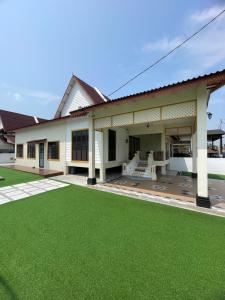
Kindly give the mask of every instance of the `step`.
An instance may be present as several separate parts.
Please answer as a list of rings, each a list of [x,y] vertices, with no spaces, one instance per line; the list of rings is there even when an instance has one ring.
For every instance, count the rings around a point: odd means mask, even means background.
[[[139,166],[135,168],[135,171],[141,172],[145,172],[146,170],[146,168],[144,167],[139,167]]]

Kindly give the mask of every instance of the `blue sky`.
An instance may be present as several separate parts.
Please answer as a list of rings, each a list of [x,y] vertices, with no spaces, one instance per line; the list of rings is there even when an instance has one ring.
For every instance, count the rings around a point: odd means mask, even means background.
[[[137,1],[121,0],[108,1],[98,0],[90,0],[86,1],[78,0],[22,0],[18,1],[6,0],[0,0],[0,108],[48,118],[52,118],[72,74],[73,73],[90,84],[98,88],[107,95],[125,81],[164,54],[183,39],[192,33],[220,11],[225,5],[225,1],[193,1],[164,1],[160,0],[154,1],[141,0]],[[152,88],[225,68],[225,14],[196,38],[165,61],[130,84],[112,97],[116,97]],[[213,114],[213,118],[209,123],[209,128],[218,127],[219,119],[225,117],[225,87],[212,95],[209,109]]]

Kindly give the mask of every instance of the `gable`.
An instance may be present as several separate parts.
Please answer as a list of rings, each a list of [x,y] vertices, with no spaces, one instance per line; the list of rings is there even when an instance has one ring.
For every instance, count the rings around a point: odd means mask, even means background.
[[[68,116],[70,113],[72,111],[92,105],[93,105],[105,102],[109,100],[106,96],[103,95],[100,91],[95,88],[94,88],[79,78],[74,75],[73,75],[67,87],[63,97],[59,105],[55,115],[55,118],[59,118],[61,117]]]
[[[93,100],[91,98],[80,85],[76,82],[71,89],[67,98],[61,110],[61,117],[69,115],[71,111],[76,110],[80,108],[88,106],[93,104]]]

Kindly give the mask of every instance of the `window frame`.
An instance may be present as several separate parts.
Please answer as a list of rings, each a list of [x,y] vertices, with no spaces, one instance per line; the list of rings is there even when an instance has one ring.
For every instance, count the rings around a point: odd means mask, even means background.
[[[27,159],[36,159],[36,144],[31,142],[28,142],[27,145]],[[31,156],[29,152],[29,147],[30,145],[34,145],[34,156]]]
[[[16,158],[24,158],[24,144],[17,144],[16,147]],[[18,156],[18,146],[21,146],[22,148],[22,155],[20,156]]]
[[[89,129],[87,128],[83,129],[73,130],[71,132],[71,160],[72,162],[87,163],[89,160]],[[87,138],[86,153],[87,151],[86,155],[87,159],[77,159],[77,160],[73,157],[73,153],[75,153],[74,150],[74,146],[75,148],[75,152],[76,150],[76,141],[73,142],[74,135],[72,134],[79,132],[84,132],[86,131],[87,133]],[[81,151],[84,149],[79,149],[77,150]],[[82,157],[82,154],[81,155]]]
[[[47,160],[52,161],[59,161],[60,159],[60,141],[48,141],[47,146]],[[51,158],[49,155],[49,148],[50,150],[49,144],[50,144],[52,143],[56,143],[58,146],[58,157],[56,158]]]

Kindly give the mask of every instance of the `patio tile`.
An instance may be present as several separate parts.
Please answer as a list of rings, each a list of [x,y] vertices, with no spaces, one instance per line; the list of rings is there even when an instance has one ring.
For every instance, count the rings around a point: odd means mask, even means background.
[[[49,191],[57,189],[62,188],[69,185],[70,184],[63,183],[48,179],[44,179],[42,180],[38,180],[26,183],[16,184],[16,185],[0,188],[0,204],[7,202],[18,200],[35,195],[43,193]]]
[[[10,202],[10,200],[5,198],[6,199],[0,199],[0,205],[3,204]]]
[[[29,194],[31,195],[35,195],[40,194],[46,192],[44,190],[40,189],[35,189],[37,190],[30,191]]]
[[[58,187],[51,186],[44,189],[46,190],[47,191],[58,189]]]
[[[8,187],[4,187],[0,188],[0,192],[3,191],[10,190],[14,188],[11,186],[6,186]]]
[[[21,194],[19,194],[11,196],[11,200],[12,200],[15,201],[13,200],[18,200],[31,196],[29,194],[23,193]]]

